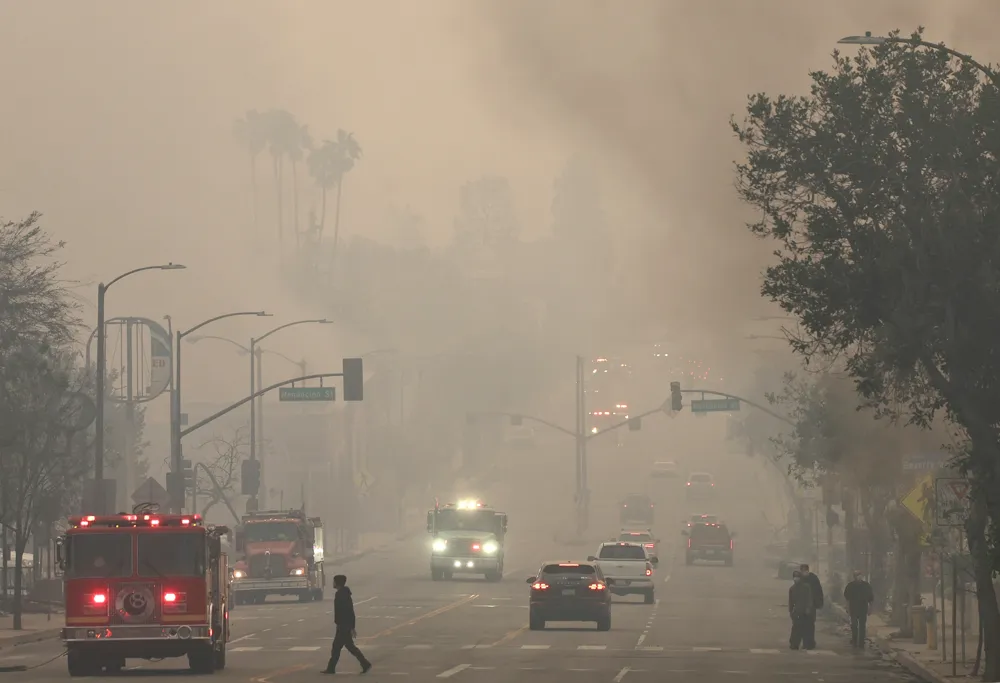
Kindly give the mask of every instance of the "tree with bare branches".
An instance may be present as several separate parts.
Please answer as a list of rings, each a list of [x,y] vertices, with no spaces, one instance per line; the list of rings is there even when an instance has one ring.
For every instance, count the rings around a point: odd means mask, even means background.
[[[199,451],[207,448],[212,453],[199,464],[211,473],[212,477],[207,476],[200,467],[195,478],[195,493],[202,516],[206,516],[210,510],[218,504],[231,499],[239,494],[240,471],[242,462],[246,459],[249,448],[249,436],[245,427],[236,428],[229,436],[216,435],[200,444]]]

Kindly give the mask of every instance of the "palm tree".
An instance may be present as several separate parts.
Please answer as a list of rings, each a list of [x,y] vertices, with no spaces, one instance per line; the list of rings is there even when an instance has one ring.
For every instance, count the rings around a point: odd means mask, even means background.
[[[245,117],[237,119],[234,123],[233,132],[237,141],[245,147],[249,155],[250,165],[250,177],[251,181],[253,221],[255,234],[259,235],[259,201],[256,168],[256,159],[266,146],[267,140],[267,131],[265,127],[266,122],[263,116],[254,108],[246,112]]]
[[[293,209],[293,230],[298,246],[300,237],[300,222],[299,218],[300,210],[300,194],[298,182],[298,165],[303,159],[306,152],[312,149],[313,143],[307,125],[301,125],[296,122],[287,130],[286,153],[290,159],[292,171]]]
[[[283,242],[284,225],[283,216],[284,203],[283,198],[284,159],[295,145],[299,137],[300,127],[292,114],[285,110],[270,110],[266,115],[265,129],[267,134],[268,147],[271,155],[275,184],[277,212],[277,234],[280,247]]]
[[[337,133],[337,140],[326,140],[318,147],[313,149],[308,161],[309,171],[322,193],[319,235],[320,239],[325,226],[327,191],[336,186],[337,194],[334,223],[334,238],[333,247],[334,259],[338,248],[343,179],[345,174],[352,170],[356,162],[362,156],[362,151],[353,134],[340,129]]]

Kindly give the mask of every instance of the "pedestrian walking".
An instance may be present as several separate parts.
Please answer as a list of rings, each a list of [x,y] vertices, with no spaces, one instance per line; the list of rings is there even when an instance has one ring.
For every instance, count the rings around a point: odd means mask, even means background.
[[[336,591],[334,601],[335,636],[331,648],[330,658],[327,666],[323,673],[330,674],[335,674],[342,649],[345,649],[358,660],[362,668],[361,674],[367,673],[373,666],[367,659],[354,642],[356,635],[356,618],[351,590],[346,584],[347,579],[345,575],[335,575],[333,579],[333,584]]]
[[[844,597],[848,607],[852,635],[851,644],[855,647],[864,647],[866,640],[866,627],[867,617],[870,615],[874,600],[874,595],[871,585],[864,579],[862,571],[856,570],[852,581],[847,584],[844,591]]]
[[[809,583],[804,580],[800,571],[795,571],[793,575],[793,585],[789,588],[788,601],[789,616],[792,622],[790,638],[790,649],[797,650],[805,643],[806,649],[810,649],[806,640],[809,629],[809,623],[815,621],[815,610],[814,597]]]
[[[804,649],[811,650],[816,648],[816,639],[815,635],[816,621],[816,615],[820,609],[824,607],[824,596],[822,587],[818,576],[811,572],[808,564],[804,563],[800,565],[800,570],[802,581],[808,583],[810,587],[813,599],[814,607],[810,621],[806,625],[806,631],[803,635],[803,645]]]

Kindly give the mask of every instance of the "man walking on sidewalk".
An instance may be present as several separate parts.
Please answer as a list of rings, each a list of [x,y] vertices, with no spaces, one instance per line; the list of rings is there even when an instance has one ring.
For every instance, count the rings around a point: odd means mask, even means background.
[[[855,647],[864,647],[866,640],[866,627],[867,617],[870,613],[874,600],[872,587],[863,577],[863,573],[856,570],[852,581],[847,584],[844,591],[844,597],[848,607],[852,637],[851,644]]]
[[[814,609],[808,622],[804,623],[803,644],[804,649],[808,650],[812,650],[816,648],[815,630],[816,630],[816,616],[819,610],[823,608],[824,604],[824,596],[820,581],[817,575],[812,573],[808,564],[804,563],[800,565],[800,571],[803,582],[809,585],[813,599]]]
[[[798,650],[807,636],[809,622],[815,620],[815,612],[814,599],[810,586],[803,578],[800,571],[794,571],[793,576],[793,585],[789,588],[788,599],[788,610],[792,623],[789,643],[791,649]]]
[[[367,672],[373,667],[353,641],[356,636],[356,619],[351,590],[346,585],[346,575],[335,575],[333,579],[333,584],[336,591],[334,602],[334,619],[336,628],[329,661],[327,666],[323,673],[330,674],[335,674],[342,649],[347,649],[361,664],[363,674]]]

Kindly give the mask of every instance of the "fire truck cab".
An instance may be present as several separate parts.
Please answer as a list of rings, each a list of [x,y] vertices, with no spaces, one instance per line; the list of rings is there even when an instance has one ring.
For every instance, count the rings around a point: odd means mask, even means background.
[[[226,666],[226,644],[230,636],[229,609],[230,580],[227,556],[221,550],[221,537],[230,531],[225,527],[204,525],[200,515],[140,514],[70,517],[67,533],[57,542],[57,558],[64,575],[65,627],[62,632],[70,676],[83,676],[120,671],[128,658],[155,659],[186,656],[193,673],[211,673]]]

